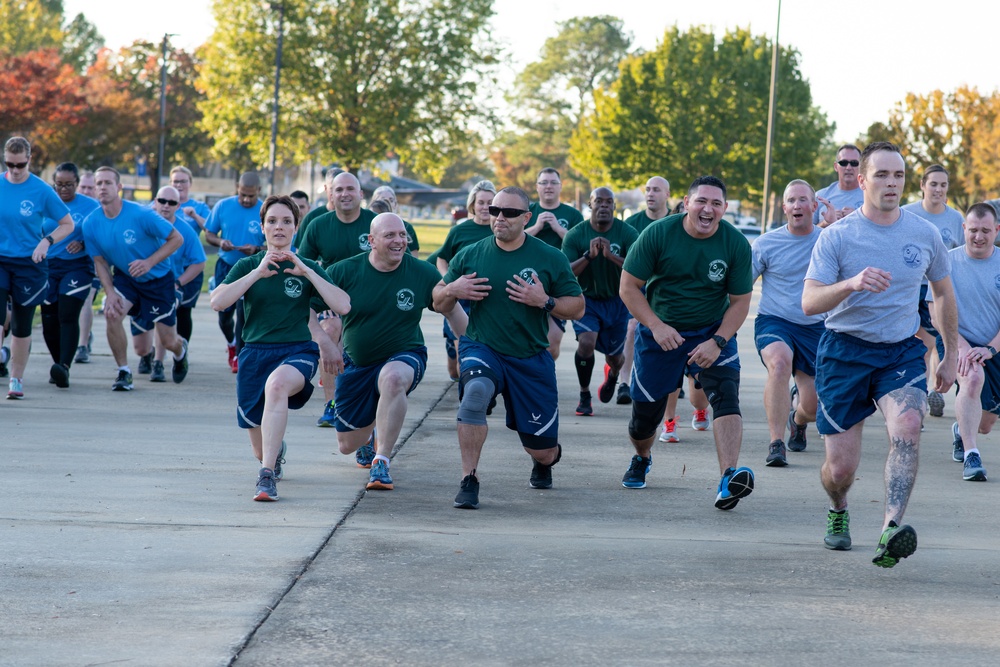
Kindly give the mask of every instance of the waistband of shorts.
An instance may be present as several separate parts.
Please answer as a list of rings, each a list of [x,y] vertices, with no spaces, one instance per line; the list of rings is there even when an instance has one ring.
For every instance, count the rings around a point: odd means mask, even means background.
[[[876,342],[868,341],[852,335],[836,331],[831,329],[827,329],[827,333],[840,340],[859,346],[872,349],[886,349],[898,346],[903,344],[907,344],[910,340],[909,338],[893,342]]]
[[[263,350],[272,350],[284,348],[291,348],[315,344],[310,340],[306,341],[289,342],[273,343],[244,343],[243,346],[245,348]]]

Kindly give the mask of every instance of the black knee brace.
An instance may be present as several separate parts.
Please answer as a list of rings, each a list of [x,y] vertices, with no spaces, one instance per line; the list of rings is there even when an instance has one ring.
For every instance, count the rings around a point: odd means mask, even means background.
[[[741,415],[739,404],[739,392],[740,374],[738,370],[727,367],[717,367],[713,366],[701,371],[698,378],[713,409],[713,418],[731,415]]]
[[[630,437],[638,441],[646,440],[654,436],[658,428],[668,400],[668,395],[654,402],[644,402],[632,400],[632,414],[628,428]]]

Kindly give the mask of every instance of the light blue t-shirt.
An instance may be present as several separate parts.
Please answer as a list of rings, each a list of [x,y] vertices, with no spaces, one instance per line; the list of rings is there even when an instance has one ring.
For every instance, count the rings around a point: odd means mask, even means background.
[[[252,207],[246,208],[241,205],[237,196],[232,196],[219,201],[213,209],[206,223],[205,229],[229,241],[235,246],[250,244],[260,246],[265,245],[265,238],[261,227],[259,214],[262,202],[258,199]],[[247,255],[237,250],[219,252],[219,257],[232,266]]]
[[[994,248],[992,255],[986,259],[976,259],[969,257],[964,246],[950,250],[949,255],[952,265],[951,278],[958,311],[958,330],[960,335],[973,346],[986,346],[1000,330],[1000,251]],[[933,294],[928,290],[927,301],[933,301]]]
[[[190,225],[195,232],[200,234],[202,228],[194,219],[187,216],[183,213],[184,208],[189,207],[194,208],[197,215],[204,219],[206,224],[211,214],[211,209],[203,202],[192,199],[188,200],[180,204],[178,208],[177,215],[182,217]]]
[[[964,245],[964,234],[962,226],[964,222],[964,217],[960,212],[950,206],[946,206],[944,212],[937,214],[931,214],[923,208],[922,202],[919,201],[903,206],[903,210],[909,211],[932,223],[940,232],[945,245],[949,250]]]
[[[174,227],[153,210],[130,201],[122,201],[122,211],[113,219],[107,217],[99,206],[83,222],[84,239],[87,252],[92,257],[102,256],[108,264],[127,274],[130,262],[139,259],[147,259],[162,246]],[[171,262],[169,257],[152,267],[148,273],[134,280],[138,282],[145,282],[168,275],[172,270]]]
[[[860,187],[850,190],[842,190],[839,186],[839,181],[836,181],[828,186],[816,192],[818,207],[813,216],[813,220],[814,224],[818,224],[823,218],[823,213],[826,209],[826,205],[818,201],[819,197],[829,200],[834,207],[838,209],[845,207],[850,207],[856,210],[861,208],[863,201],[863,191]]]
[[[831,285],[853,277],[869,266],[888,271],[892,277],[888,289],[880,293],[864,291],[852,293],[829,312],[826,318],[826,328],[871,342],[882,343],[898,342],[914,336],[919,326],[918,304],[924,276],[933,283],[949,275],[950,261],[939,232],[929,222],[907,211],[900,210],[899,217],[892,225],[878,225],[857,210],[824,230],[815,244],[805,278]]]
[[[54,191],[52,187],[33,174],[29,174],[25,182],[13,185],[7,178],[7,171],[0,176],[0,256],[12,258],[21,258],[30,257],[32,253],[45,234],[42,233],[44,217],[60,220],[68,214],[69,210]]]
[[[802,309],[803,279],[809,266],[812,250],[822,230],[814,226],[810,234],[802,236],[792,234],[786,225],[761,236],[751,245],[753,280],[763,276],[761,296],[757,312],[764,315],[775,316],[797,324],[808,325],[823,321],[823,315],[807,316]]]
[[[174,227],[183,236],[183,245],[170,256],[174,277],[178,279],[190,265],[206,261],[206,255],[198,234],[185,222],[189,219],[177,215]]]
[[[100,206],[95,199],[77,193],[72,200],[66,204],[75,225],[73,231],[63,239],[52,246],[47,253],[48,259],[72,260],[87,256],[84,251],[72,255],[66,248],[68,244],[74,241],[84,242],[82,223],[91,212]],[[49,234],[58,227],[58,221],[51,218],[46,217],[43,223],[43,236]]]

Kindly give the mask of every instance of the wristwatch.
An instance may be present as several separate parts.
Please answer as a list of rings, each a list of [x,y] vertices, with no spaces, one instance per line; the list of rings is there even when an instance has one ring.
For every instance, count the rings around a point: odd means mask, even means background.
[[[991,354],[992,358],[997,356],[997,351],[993,346],[987,345],[986,348]]]
[[[547,300],[543,306],[543,310],[548,313],[551,313],[554,309],[556,305],[555,299],[553,297],[549,296]]]
[[[592,259],[592,255],[590,253],[589,249],[580,257],[589,261]]]
[[[50,247],[51,246],[55,244],[53,237],[51,235],[47,235],[43,238],[46,240],[50,243]]]
[[[728,342],[725,338],[719,335],[713,335],[712,340],[717,344],[720,349],[724,349]]]

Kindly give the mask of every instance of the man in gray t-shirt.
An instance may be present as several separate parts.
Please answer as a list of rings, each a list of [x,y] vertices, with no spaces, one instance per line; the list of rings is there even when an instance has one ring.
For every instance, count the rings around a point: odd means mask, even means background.
[[[916,476],[921,423],[927,408],[924,345],[914,337],[918,324],[916,303],[924,276],[928,279],[936,301],[936,318],[945,353],[936,373],[936,391],[947,391],[956,375],[957,313],[949,273],[949,263],[940,234],[929,222],[898,208],[905,181],[905,163],[896,145],[877,141],[863,150],[858,180],[865,197],[862,207],[823,232],[815,245],[803,288],[802,303],[806,315],[829,313],[817,353],[818,428],[826,437],[826,459],[821,471],[821,481],[831,500],[825,545],[833,550],[847,550],[851,545],[846,499],[860,461],[863,421],[874,412],[873,401],[884,414],[890,445],[885,471],[886,491],[883,530],[873,563],[888,568],[916,550],[916,531],[901,523]]]
[[[763,235],[751,246],[753,281],[759,277],[763,279],[754,338],[757,350],[768,371],[764,399],[770,437],[769,451],[765,463],[773,468],[787,465],[784,431],[787,424],[789,431],[788,450],[803,451],[806,447],[805,426],[816,419],[815,360],[818,341],[824,328],[822,315],[807,316],[802,310],[801,299],[804,277],[808,267],[812,250],[821,231],[811,220],[817,205],[813,188],[806,181],[795,179],[786,186],[783,196],[783,210],[788,221],[787,225]],[[793,372],[799,398],[797,407],[792,408],[788,388]]]
[[[861,153],[854,144],[845,144],[838,149],[834,167],[839,179],[816,192],[816,197],[819,205],[813,215],[813,223],[821,227],[826,227],[836,222],[861,206],[863,201],[863,194],[858,183],[858,175]]]

